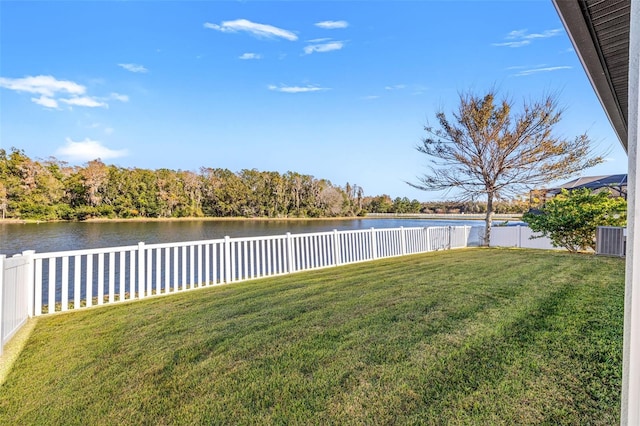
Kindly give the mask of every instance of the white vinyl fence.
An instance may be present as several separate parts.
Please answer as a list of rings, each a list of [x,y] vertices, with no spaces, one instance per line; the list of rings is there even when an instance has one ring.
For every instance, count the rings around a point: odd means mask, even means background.
[[[538,235],[527,226],[517,225],[519,226],[496,226],[491,228],[490,245],[492,247],[512,247],[523,248],[546,249],[559,249],[552,245],[551,241],[548,237],[532,238]]]
[[[224,283],[230,283],[383,258],[439,250],[466,247],[471,227],[396,228],[343,231],[240,238],[230,238],[202,241],[159,244],[139,244],[130,246],[47,253],[26,252],[4,261],[4,283],[0,281],[3,297],[2,306],[3,344],[4,340],[5,312],[11,329],[18,329],[29,316],[35,316],[106,304],[167,294]],[[20,272],[13,272],[13,263],[20,264]],[[25,274],[17,277],[11,274]]]
[[[7,259],[4,255],[0,255],[0,317],[1,321],[0,328],[0,356],[3,352],[4,346],[28,319],[29,293],[32,287],[29,286],[29,281],[31,264],[28,256],[18,256]]]

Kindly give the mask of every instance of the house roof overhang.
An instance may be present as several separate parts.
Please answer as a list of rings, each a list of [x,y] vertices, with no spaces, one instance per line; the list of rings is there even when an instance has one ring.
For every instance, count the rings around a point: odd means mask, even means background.
[[[625,151],[628,149],[628,85],[630,10],[631,0],[552,0],[595,91]]]

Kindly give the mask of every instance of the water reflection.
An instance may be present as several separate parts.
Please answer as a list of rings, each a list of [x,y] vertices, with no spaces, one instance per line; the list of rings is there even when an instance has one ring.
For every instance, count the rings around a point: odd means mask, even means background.
[[[88,222],[66,223],[14,224],[0,224],[0,254],[12,255],[27,250],[35,250],[39,252],[48,252],[131,245],[143,242],[148,244],[219,239],[225,236],[236,237],[258,236],[306,233],[339,230],[410,227],[445,226],[472,226],[470,245],[479,245],[484,222],[475,220],[460,220],[392,219],[383,218],[377,219],[359,218],[343,220],[200,220],[156,222]]]

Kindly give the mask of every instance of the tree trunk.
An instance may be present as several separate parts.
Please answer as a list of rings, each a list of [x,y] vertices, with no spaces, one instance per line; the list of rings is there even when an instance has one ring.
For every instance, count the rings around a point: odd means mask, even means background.
[[[485,227],[484,246],[488,247],[490,243],[491,228],[492,224],[493,210],[493,204],[494,192],[487,192],[487,209],[485,219]]]

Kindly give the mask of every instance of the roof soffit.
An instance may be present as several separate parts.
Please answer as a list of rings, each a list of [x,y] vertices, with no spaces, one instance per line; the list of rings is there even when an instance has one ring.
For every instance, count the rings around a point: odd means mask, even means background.
[[[630,8],[630,0],[553,0],[554,4],[595,91],[613,127],[625,150],[627,149],[628,83]]]

